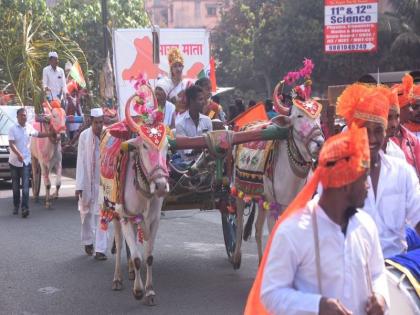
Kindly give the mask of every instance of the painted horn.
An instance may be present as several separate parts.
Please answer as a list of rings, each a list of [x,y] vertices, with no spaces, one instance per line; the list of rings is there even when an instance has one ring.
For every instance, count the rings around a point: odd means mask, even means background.
[[[289,114],[289,109],[283,105],[281,103],[278,94],[279,94],[279,90],[282,91],[284,84],[284,80],[282,81],[280,81],[276,86],[274,90],[273,95],[274,106],[278,113],[284,115],[288,116]]]
[[[132,99],[136,96],[134,95],[127,100],[125,108],[125,118],[128,126],[131,131],[137,133],[140,131],[140,127],[137,125],[133,119],[130,114],[130,106]]]

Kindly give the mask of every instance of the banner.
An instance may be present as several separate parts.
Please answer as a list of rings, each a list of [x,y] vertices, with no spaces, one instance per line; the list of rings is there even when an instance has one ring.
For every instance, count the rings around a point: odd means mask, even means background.
[[[183,71],[184,77],[196,80],[199,74],[205,67],[209,65],[210,56],[209,49],[209,33],[204,29],[160,29],[160,45],[159,49],[160,55],[160,65],[153,64],[152,33],[150,29],[118,29],[113,31],[114,62],[115,76],[119,107],[120,118],[124,118],[124,110],[127,99],[135,92],[133,86],[132,80],[136,78],[141,73],[153,84],[155,79],[169,75],[169,66],[167,58],[167,54],[171,47],[175,47],[179,48],[184,59],[184,67]]]
[[[377,50],[377,32],[378,10],[378,0],[325,0],[324,43],[325,52],[331,54],[357,52],[372,52]]]

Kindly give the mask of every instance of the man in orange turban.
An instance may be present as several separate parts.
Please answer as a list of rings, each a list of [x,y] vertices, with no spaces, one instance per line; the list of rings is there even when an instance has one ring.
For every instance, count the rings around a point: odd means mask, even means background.
[[[354,123],[361,127],[366,127],[368,132],[370,152],[370,164],[369,189],[363,210],[370,214],[377,225],[384,257],[388,258],[405,252],[418,244],[408,244],[406,238],[406,224],[416,228],[417,233],[420,234],[420,190],[419,181],[412,167],[405,160],[387,155],[381,150],[385,140],[385,132],[387,128],[389,108],[389,99],[384,94],[381,88],[357,84],[353,84],[344,90],[337,103],[337,114],[345,118],[348,125]]]
[[[410,104],[410,112],[408,116],[408,120],[405,124],[405,126],[409,130],[416,135],[417,138],[420,138],[420,84],[413,86],[413,90],[412,97]]]
[[[405,111],[410,108],[410,104],[414,99],[411,92],[413,89],[413,78],[407,73],[403,78],[402,83],[394,86],[392,91],[394,93],[398,93],[399,103],[398,109],[390,110],[389,117],[389,123],[393,129],[392,131],[391,140],[400,147],[404,154],[406,161],[411,165],[412,165],[418,177],[420,176],[420,140],[400,122],[399,113]],[[412,113],[408,112],[409,116]],[[389,125],[388,130],[391,129]],[[405,95],[409,93],[409,96]]]
[[[245,311],[245,315],[286,314],[384,314],[388,299],[388,290],[383,259],[377,230],[373,221],[367,214],[356,209],[362,207],[367,193],[367,180],[370,162],[370,154],[366,128],[359,128],[353,125],[349,130],[328,139],[321,149],[318,166],[311,179],[278,220],[269,240],[255,281],[249,295]],[[319,183],[323,184],[323,191],[320,197],[309,201]]]

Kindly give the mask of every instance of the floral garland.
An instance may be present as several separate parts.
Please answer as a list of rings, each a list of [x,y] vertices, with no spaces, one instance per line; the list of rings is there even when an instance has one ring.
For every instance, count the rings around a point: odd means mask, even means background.
[[[264,209],[266,211],[270,211],[270,214],[273,218],[277,219],[281,213],[282,207],[279,203],[275,202],[267,202],[263,196],[251,196],[246,194],[242,191],[238,191],[235,187],[231,187],[231,196],[240,198],[241,199],[248,205],[252,203],[252,202],[256,202],[260,208],[260,209]],[[232,206],[228,206],[228,210],[230,213],[234,213],[236,209]]]
[[[164,114],[159,106],[157,109],[147,106],[146,99],[146,94],[142,91],[142,87],[145,86],[149,87],[145,78],[141,73],[135,80],[134,86],[136,93],[133,99],[134,104],[133,107],[134,111],[139,114],[142,120],[147,124],[152,125],[156,125],[162,123],[164,119]]]
[[[305,58],[303,62],[304,66],[302,68],[297,71],[292,71],[288,73],[287,74],[283,79],[284,81],[287,85],[291,85],[301,78],[309,78],[311,75],[314,68],[314,64],[311,59],[309,59]]]

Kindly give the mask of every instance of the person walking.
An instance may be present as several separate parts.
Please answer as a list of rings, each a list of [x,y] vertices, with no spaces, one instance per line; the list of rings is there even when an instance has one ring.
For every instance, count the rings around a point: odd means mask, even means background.
[[[23,107],[17,110],[17,124],[13,125],[9,130],[8,136],[10,149],[10,153],[8,162],[10,167],[12,180],[13,198],[13,203],[14,207],[13,214],[17,216],[20,206],[22,211],[22,217],[25,218],[29,215],[29,180],[31,169],[31,159],[30,142],[31,136],[40,137],[47,137],[51,135],[50,133],[40,132],[34,129],[32,125],[27,124],[27,114],[26,109]],[[20,184],[22,181],[22,201],[21,199]]]
[[[87,255],[93,255],[94,249],[94,237],[96,250],[95,259],[100,260],[106,260],[107,240],[107,232],[102,230],[99,225],[99,204],[98,200],[99,194],[100,169],[99,160],[99,146],[100,138],[103,128],[103,110],[100,108],[93,108],[90,113],[91,119],[91,127],[83,131],[80,135],[78,146],[76,170],[76,196],[78,200],[78,208],[80,212],[81,220],[81,241]]]

